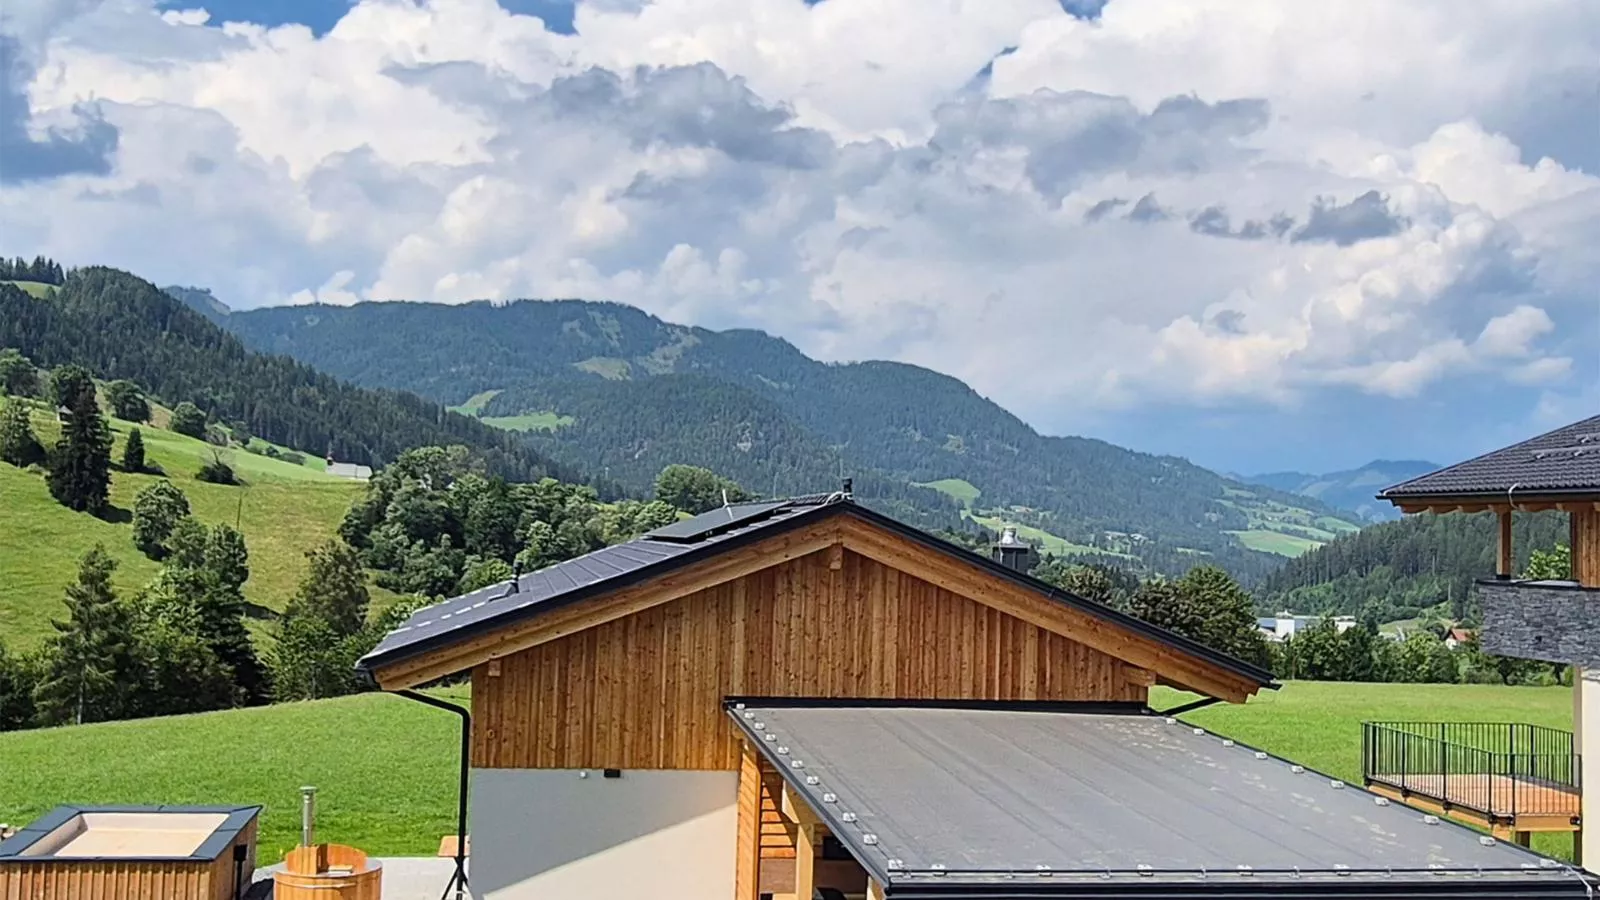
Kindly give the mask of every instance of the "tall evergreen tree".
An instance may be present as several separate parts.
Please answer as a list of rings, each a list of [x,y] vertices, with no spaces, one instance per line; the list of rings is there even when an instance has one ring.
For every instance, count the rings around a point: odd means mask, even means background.
[[[145,471],[146,464],[145,449],[141,431],[137,428],[132,428],[124,446],[122,460],[122,467],[124,471],[136,473]]]
[[[0,643],[0,732],[23,729],[33,724],[35,717],[35,708],[33,693],[38,680],[38,675],[33,657],[20,655],[9,652],[4,645]]]
[[[0,460],[15,466],[22,467],[43,461],[45,454],[43,448],[32,431],[28,407],[25,401],[14,397],[4,403],[0,410]]]
[[[1201,624],[1198,633],[1190,635],[1211,647],[1246,661],[1265,665],[1268,660],[1265,643],[1260,633],[1250,597],[1228,573],[1213,565],[1203,565],[1192,568],[1176,585],[1200,618]]]
[[[40,719],[55,724],[110,720],[123,717],[129,709],[130,688],[137,683],[139,664],[136,648],[131,639],[129,608],[118,601],[110,582],[117,563],[97,544],[81,561],[77,581],[66,589],[67,619],[52,621],[56,633],[50,642],[44,674],[34,693]]]
[[[160,575],[151,586],[149,604],[171,608],[166,618],[192,622],[192,630],[227,668],[237,689],[235,703],[252,705],[268,698],[267,678],[244,624],[246,605],[241,588],[249,576],[247,548],[239,532],[224,524],[208,528],[190,517],[180,520],[167,541],[168,555]]]
[[[358,633],[366,622],[370,597],[366,584],[366,576],[356,552],[341,541],[331,540],[307,552],[308,570],[286,610],[286,616],[310,616],[328,623],[334,634],[344,636]]]
[[[62,435],[50,457],[49,485],[52,495],[62,504],[72,509],[98,515],[104,512],[109,503],[110,472],[112,439],[109,429],[102,418],[92,389],[78,393],[67,422],[63,426]]]

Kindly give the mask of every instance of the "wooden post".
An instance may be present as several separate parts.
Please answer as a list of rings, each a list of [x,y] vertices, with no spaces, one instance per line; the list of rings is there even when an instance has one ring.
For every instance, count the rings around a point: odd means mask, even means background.
[[[1512,533],[1512,511],[1508,508],[1498,512],[1499,532],[1497,575],[1503,579],[1509,579],[1512,575],[1515,560]]]
[[[742,750],[741,765],[738,789],[737,816],[735,900],[759,900],[761,795],[762,791],[760,761],[753,748],[744,742]]]
[[[815,889],[815,862],[816,852],[814,847],[815,825],[800,824],[796,831],[795,866],[795,888],[794,895],[797,900],[813,897]]]
[[[885,900],[885,892],[883,887],[875,880],[869,878],[867,888],[867,900]]]

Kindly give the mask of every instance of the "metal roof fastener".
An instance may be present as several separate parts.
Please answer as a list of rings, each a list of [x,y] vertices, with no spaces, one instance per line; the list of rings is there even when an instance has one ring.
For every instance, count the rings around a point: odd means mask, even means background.
[[[886,863],[886,868],[890,871],[904,870],[904,860],[897,858],[889,858]]]
[[[841,814],[841,820],[846,823],[855,823],[858,817],[856,813],[847,811]]]
[[[1378,806],[1388,806],[1392,804],[1387,798],[1379,796],[1375,798],[1375,804]]]
[[[945,874],[946,868],[944,864],[935,862],[935,863],[930,864],[930,869],[936,877],[941,877]],[[874,839],[874,843],[876,839],[873,835]]]
[[[1560,867],[1562,864],[1557,860],[1550,858],[1542,858],[1538,864],[1541,868],[1552,869]]]
[[[1222,742],[1222,746],[1226,748],[1230,748],[1235,746],[1235,742],[1231,739],[1224,739]]]
[[[820,782],[820,778],[815,775],[807,775],[804,782],[809,786],[817,786]]]
[[[785,745],[781,745],[776,748],[776,752],[780,755],[788,755],[790,751],[789,747]]]
[[[1262,751],[1257,751],[1254,755],[1257,760],[1265,760],[1269,758],[1269,756],[1266,752]]]
[[[1335,779],[1330,781],[1330,787],[1337,790],[1345,788],[1345,783],[1341,780]]]
[[[1335,863],[1332,867],[1336,874],[1341,877],[1347,877],[1350,873],[1350,868],[1348,865],[1340,863]]]
[[[1247,864],[1241,864],[1236,867],[1238,872],[1242,876],[1251,876],[1254,874],[1253,867]]]
[[[1136,870],[1141,877],[1151,877],[1154,873],[1154,868],[1150,865],[1141,863],[1136,866]]]
[[[734,709],[741,711],[745,710],[746,706],[743,702],[739,702],[734,705]]]
[[[872,846],[878,844],[878,836],[873,833],[864,833],[862,836],[862,842],[866,845]]]
[[[806,766],[803,761],[799,759],[794,759],[789,763],[793,769],[802,769]]]
[[[754,711],[746,710],[742,713],[742,717],[747,720],[753,720],[755,716]]]
[[[1205,731],[1203,728],[1195,727],[1192,730],[1193,734],[1198,735],[1204,735]]]
[[[764,731],[767,726],[763,721],[755,721],[752,726],[754,730],[760,731]]]
[[[832,792],[825,792],[822,796],[822,801],[829,804],[836,803],[838,798],[836,794]]]
[[[1290,771],[1295,774],[1299,774],[1304,773],[1305,769],[1302,765],[1295,764],[1290,766]]]
[[[777,739],[775,734],[769,732],[763,735],[763,739],[768,742],[773,742]]]
[[[1490,836],[1485,835],[1479,837],[1479,842],[1482,846],[1489,847],[1495,846],[1497,843],[1496,839]]]
[[[1177,719],[1173,717],[1167,717],[1163,719],[1166,725],[1171,725],[1177,724]]]
[[[1430,814],[1425,814],[1422,819],[1425,824],[1432,825],[1437,825],[1440,821],[1438,816]]]
[[[1050,866],[1046,864],[1035,864],[1035,870],[1039,877],[1052,877],[1053,872]]]

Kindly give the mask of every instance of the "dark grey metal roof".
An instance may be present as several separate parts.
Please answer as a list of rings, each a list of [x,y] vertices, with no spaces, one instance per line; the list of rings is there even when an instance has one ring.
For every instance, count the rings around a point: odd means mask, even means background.
[[[511,592],[513,582],[501,583],[418,610],[406,623],[390,633],[357,664],[365,670],[466,636],[472,632],[547,610],[557,605],[647,578],[718,550],[727,545],[742,543],[755,533],[776,527],[817,511],[825,504],[818,502],[783,504],[766,516],[692,541],[642,538],[604,548],[521,576],[515,582],[516,590]]]
[[[1600,416],[1596,416],[1390,487],[1379,494],[1378,499],[1401,500],[1409,498],[1446,497],[1500,497],[1520,495],[1585,492],[1600,493]]]
[[[648,579],[723,551],[832,514],[850,514],[1098,618],[1196,657],[1261,686],[1276,687],[1272,672],[1113,609],[1079,597],[858,504],[842,494],[818,495],[790,499],[735,527],[693,540],[640,538],[552,565],[516,579],[517,590],[509,593],[511,582],[496,585],[419,610],[356,664],[366,671],[595,595]]]
[[[1568,866],[1400,805],[1170,719],[1152,715],[954,708],[811,705],[749,700],[730,709],[730,715],[850,852],[884,884],[890,897],[1067,895],[1164,897],[1333,895],[1386,896],[1432,891],[1431,896],[1513,895],[1528,898],[1584,895],[1584,883]]]

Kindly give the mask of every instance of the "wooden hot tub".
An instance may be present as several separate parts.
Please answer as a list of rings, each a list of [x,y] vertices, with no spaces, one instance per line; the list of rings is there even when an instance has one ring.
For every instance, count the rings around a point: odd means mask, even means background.
[[[0,844],[0,897],[24,897],[30,900],[75,900],[82,897],[159,897],[165,900],[238,900],[248,888],[254,867],[257,818],[262,807],[202,806],[95,807],[62,805],[42,816]]]

